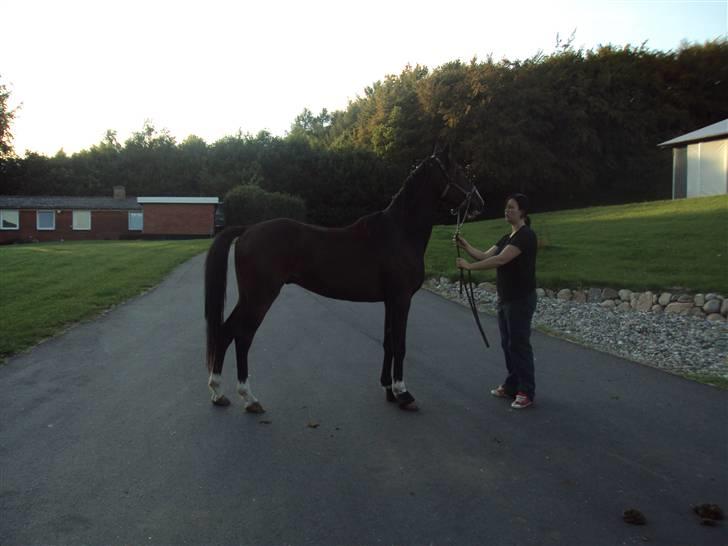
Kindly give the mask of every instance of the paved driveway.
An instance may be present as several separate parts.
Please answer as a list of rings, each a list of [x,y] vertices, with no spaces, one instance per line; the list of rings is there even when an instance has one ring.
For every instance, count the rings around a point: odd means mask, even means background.
[[[183,264],[156,289],[9,361],[0,371],[0,545],[57,544],[349,544],[612,545],[617,544],[728,545],[727,527],[705,528],[691,511],[692,503],[715,502],[728,509],[728,393],[536,333],[538,405],[518,413],[485,393],[503,377],[495,320],[484,316],[484,325],[495,348],[484,350],[468,309],[424,291],[415,297],[410,318],[406,378],[423,411],[410,415],[385,402],[379,385],[383,304],[357,304],[324,299],[293,286],[285,288],[263,324],[251,352],[252,386],[268,412],[261,416],[245,414],[238,398],[226,409],[211,406],[206,386],[202,300],[202,256]],[[620,517],[627,507],[644,511],[649,523],[641,527],[626,525]],[[230,395],[234,391],[235,369],[231,349],[223,375]]]

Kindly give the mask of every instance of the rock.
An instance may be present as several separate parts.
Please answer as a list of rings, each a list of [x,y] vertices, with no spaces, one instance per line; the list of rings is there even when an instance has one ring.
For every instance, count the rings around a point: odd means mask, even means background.
[[[620,289],[618,293],[620,299],[625,302],[629,302],[631,298],[632,294],[632,291],[627,289]]]
[[[483,290],[485,290],[491,292],[495,292],[496,290],[496,285],[492,283],[488,282],[481,282],[483,283],[478,284],[477,288]]]
[[[715,521],[724,519],[724,515],[722,510],[720,506],[716,504],[705,503],[693,507],[693,511],[701,518]]]
[[[446,277],[440,277],[438,282],[440,286],[446,286],[448,283],[449,285],[449,279]]]
[[[709,293],[705,295],[705,300],[708,301],[712,300],[721,299],[720,295],[719,295],[715,293]]]
[[[722,302],[717,299],[707,300],[702,309],[706,314],[710,314],[719,313],[721,309]]]
[[[654,313],[659,313],[663,312],[663,306],[659,304],[656,304],[652,306],[651,311]]]
[[[541,288],[538,288],[537,287],[536,292],[538,298],[543,298],[546,294],[545,290]]]
[[[720,313],[724,316],[728,316],[728,299],[724,299],[722,303]]]
[[[661,306],[665,306],[671,302],[672,293],[664,292],[658,297],[658,302]]]
[[[626,311],[630,310],[631,307],[629,302],[623,301],[617,308],[618,311]]]
[[[694,303],[694,298],[691,296],[687,294],[682,294],[678,296],[677,302],[680,303]]]
[[[578,303],[586,303],[587,297],[587,293],[582,290],[577,290],[573,292],[573,301],[577,302]]]
[[[650,310],[653,304],[653,294],[648,291],[639,295],[633,307],[638,311],[642,311],[645,312]]]
[[[603,289],[601,296],[601,300],[603,301],[608,300],[612,300],[619,297],[618,293],[615,289],[607,287],[608,288]]]
[[[686,303],[673,302],[669,304],[665,307],[665,313],[676,314],[683,314],[689,311],[693,306],[692,302]]]
[[[694,297],[694,302],[695,306],[700,307],[702,307],[705,303],[705,298],[704,294],[697,293]]]
[[[588,291],[587,301],[590,303],[597,303],[601,302],[601,296],[602,290],[598,288],[590,288]]]
[[[557,299],[564,301],[570,301],[572,297],[572,291],[569,289],[561,289],[557,294]]]
[[[627,523],[635,525],[646,525],[646,518],[642,512],[636,509],[628,509],[623,511],[623,520]]]
[[[616,304],[615,304],[614,300],[609,299],[602,301],[600,304],[601,307],[611,309],[615,308]]]
[[[694,307],[687,312],[691,316],[700,317],[704,317],[705,313],[698,307]]]
[[[546,289],[546,296],[550,298],[554,298],[555,296],[555,295],[554,291],[550,289]]]
[[[725,322],[725,318],[721,314],[717,313],[713,313],[708,315],[707,315],[706,319],[710,321],[718,321]]]

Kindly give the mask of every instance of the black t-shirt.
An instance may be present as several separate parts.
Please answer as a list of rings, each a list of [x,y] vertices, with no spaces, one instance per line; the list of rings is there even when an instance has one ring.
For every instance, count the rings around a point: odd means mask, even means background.
[[[496,244],[499,253],[509,244],[518,248],[522,253],[505,265],[497,268],[496,273],[498,298],[503,301],[508,301],[528,297],[536,288],[535,269],[537,249],[537,235],[525,224],[512,235],[508,234],[501,238]]]

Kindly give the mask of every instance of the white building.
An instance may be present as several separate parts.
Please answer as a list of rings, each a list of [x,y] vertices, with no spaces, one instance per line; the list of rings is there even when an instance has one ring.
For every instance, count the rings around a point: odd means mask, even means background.
[[[728,193],[728,119],[716,123],[659,144],[658,147],[673,147],[673,199],[681,198],[722,194]]]

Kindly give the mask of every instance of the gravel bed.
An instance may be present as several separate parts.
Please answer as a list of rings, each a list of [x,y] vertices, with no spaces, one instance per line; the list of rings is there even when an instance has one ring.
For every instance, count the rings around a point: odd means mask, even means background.
[[[692,374],[717,376],[728,380],[728,328],[724,322],[713,322],[697,317],[673,314],[642,312],[631,310],[606,309],[595,303],[578,303],[543,297],[539,299],[533,325],[542,331],[563,337],[582,345],[681,375]],[[430,280],[424,287],[449,299],[468,305],[465,296],[459,296],[459,283],[452,283],[441,280]],[[495,314],[496,295],[488,290],[475,288],[475,293],[479,311]]]

